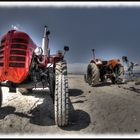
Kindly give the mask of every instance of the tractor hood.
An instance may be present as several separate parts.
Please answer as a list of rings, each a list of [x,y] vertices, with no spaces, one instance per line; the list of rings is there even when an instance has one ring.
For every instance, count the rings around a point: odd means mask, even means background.
[[[10,81],[14,83],[20,83],[24,80],[25,80],[28,75],[31,61],[32,55],[34,50],[37,46],[35,44],[29,36],[29,35],[23,32],[18,31],[14,30],[11,30],[6,33],[6,34],[2,36],[0,44],[0,81],[4,81],[6,80]]]

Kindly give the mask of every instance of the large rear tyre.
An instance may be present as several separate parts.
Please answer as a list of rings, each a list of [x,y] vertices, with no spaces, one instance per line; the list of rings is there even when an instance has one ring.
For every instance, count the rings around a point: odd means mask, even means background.
[[[92,63],[90,63],[87,68],[87,82],[90,84],[88,85],[95,86],[99,84],[100,74],[99,70],[96,64]]]
[[[2,101],[3,99],[2,90],[0,86],[0,108],[2,105]]]
[[[60,126],[60,127],[68,125],[68,121],[69,107],[69,102],[68,85],[67,70],[67,66],[65,61],[61,61],[57,63],[56,62],[55,75],[55,98],[54,102],[55,106],[55,121],[56,125]]]

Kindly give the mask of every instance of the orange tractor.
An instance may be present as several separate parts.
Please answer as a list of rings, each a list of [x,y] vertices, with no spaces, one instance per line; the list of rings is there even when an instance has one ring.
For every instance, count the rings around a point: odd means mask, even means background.
[[[121,64],[119,59],[115,59],[109,60],[107,61],[95,58],[95,51],[96,50],[92,49],[93,53],[93,58],[90,62],[90,63],[87,68],[87,72],[84,76],[85,81],[90,85],[95,86],[99,84],[99,82],[103,82],[102,83],[107,81],[107,79],[110,79],[113,84],[118,83],[120,83],[122,80],[121,75],[123,75],[124,71],[122,64]]]
[[[55,54],[50,54],[49,41],[49,36],[50,32],[47,27],[46,25],[44,29],[44,34],[42,40],[42,47],[38,47],[27,33],[15,30],[11,30],[9,31],[1,37],[0,44],[0,107],[2,104],[2,92],[3,94],[1,87],[7,87],[9,88],[9,92],[16,92],[17,87],[21,92],[21,89],[25,89],[29,91],[30,91],[34,88],[42,88],[42,90],[47,87],[49,88],[50,94],[52,98],[54,103],[54,107],[55,121],[58,126],[63,126],[68,125],[68,119],[69,99],[68,88],[67,67],[67,63],[65,59],[64,58],[65,52],[69,50],[69,47],[67,46],[64,47],[64,53],[61,51],[59,51]]]

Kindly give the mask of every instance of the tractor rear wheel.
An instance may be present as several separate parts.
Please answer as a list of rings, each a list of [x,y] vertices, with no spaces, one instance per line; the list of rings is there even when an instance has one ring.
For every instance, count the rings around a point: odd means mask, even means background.
[[[3,99],[2,90],[0,86],[0,108],[2,105],[2,101]]]
[[[87,82],[90,84],[88,85],[95,86],[99,84],[100,74],[99,70],[96,64],[92,63],[90,63],[87,68]]]
[[[68,85],[67,70],[67,66],[65,61],[58,61],[60,62],[56,63],[55,72],[55,98],[54,103],[55,107],[54,105],[55,115],[55,123],[59,126],[61,127],[64,126],[68,125],[68,120],[69,106],[69,102]]]

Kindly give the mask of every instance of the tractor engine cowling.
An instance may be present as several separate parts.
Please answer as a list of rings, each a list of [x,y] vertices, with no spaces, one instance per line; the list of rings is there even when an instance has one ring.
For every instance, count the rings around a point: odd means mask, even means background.
[[[14,30],[10,30],[4,35],[3,36],[0,43],[0,81],[6,81],[6,80],[10,81],[14,83],[20,83],[24,80],[25,80],[28,75],[30,67],[30,65],[32,57],[34,51],[37,46],[35,44],[29,36],[29,35],[23,32],[18,31]]]

